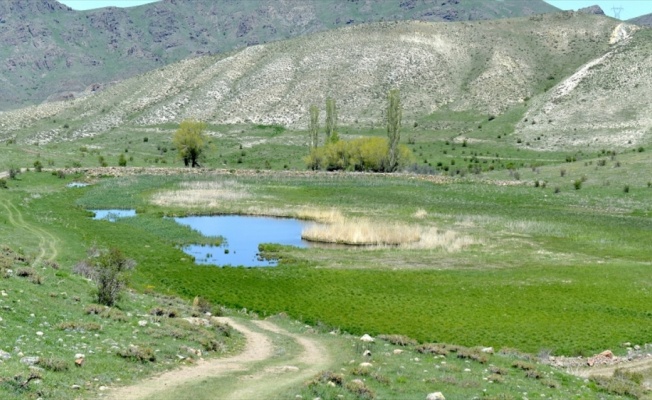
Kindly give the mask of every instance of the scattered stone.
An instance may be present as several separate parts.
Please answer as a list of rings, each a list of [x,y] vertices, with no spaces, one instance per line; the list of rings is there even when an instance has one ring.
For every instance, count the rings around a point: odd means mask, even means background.
[[[631,347],[631,343],[630,342],[626,342],[622,344],[622,346],[628,348],[626,347]]]
[[[138,323],[138,325],[142,327],[146,326],[148,322],[145,320],[139,320]]]
[[[371,335],[365,334],[360,338],[361,341],[370,343],[375,341],[375,339],[370,336]]]
[[[299,368],[295,366],[283,366],[281,370],[283,372],[298,372],[299,370]]]
[[[108,390],[108,387],[104,386],[100,386],[99,389],[100,391],[104,391]]]
[[[75,358],[85,358],[85,355],[81,353],[77,353],[76,355],[75,353]]]
[[[368,362],[364,362],[359,364],[360,367],[367,368],[372,367],[372,364]]]
[[[403,353],[403,350],[401,349],[394,349],[393,352],[393,354],[398,355]]]
[[[432,392],[434,393],[429,393],[426,398],[426,400],[445,400],[445,398],[442,392]]]
[[[36,334],[38,336],[43,336],[44,333],[41,331],[37,331]]]
[[[2,350],[0,350],[0,359],[5,360],[7,360],[11,358],[11,354]]]
[[[634,350],[638,351],[641,350],[641,346],[639,345],[635,345],[634,348]]]
[[[75,365],[78,367],[82,367],[83,364],[85,359],[83,358],[79,358],[75,359]]]
[[[71,386],[71,389],[76,390],[78,390],[82,388],[80,387],[82,386],[78,385],[75,384]]]
[[[467,368],[466,369],[465,367],[464,372],[471,372],[471,369]]]
[[[494,348],[492,347],[485,347],[481,349],[481,352],[489,354],[494,354]]]
[[[20,360],[20,362],[27,365],[32,366],[36,365],[39,361],[41,359],[37,356],[25,356],[27,357],[22,357]]]
[[[365,350],[363,353],[363,356],[368,357],[372,356],[371,355],[371,352],[369,350]]]

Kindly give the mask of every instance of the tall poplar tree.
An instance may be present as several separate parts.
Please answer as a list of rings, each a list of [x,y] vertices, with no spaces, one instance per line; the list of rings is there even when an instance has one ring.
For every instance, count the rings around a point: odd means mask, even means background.
[[[400,93],[398,89],[391,89],[388,94],[388,103],[386,116],[387,118],[387,131],[389,146],[387,172],[393,172],[398,168],[399,160],[399,151],[398,146],[400,139],[400,131],[402,115],[402,110],[400,98]]]

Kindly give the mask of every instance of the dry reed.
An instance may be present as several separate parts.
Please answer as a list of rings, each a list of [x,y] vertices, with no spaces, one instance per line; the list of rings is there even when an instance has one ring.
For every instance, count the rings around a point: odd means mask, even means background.
[[[157,205],[166,206],[189,207],[193,208],[200,207],[216,207],[221,205],[226,201],[242,200],[251,197],[244,185],[231,181],[220,181],[216,182],[206,181],[200,181],[198,182],[183,182],[180,189],[161,192],[153,196],[152,202]]]

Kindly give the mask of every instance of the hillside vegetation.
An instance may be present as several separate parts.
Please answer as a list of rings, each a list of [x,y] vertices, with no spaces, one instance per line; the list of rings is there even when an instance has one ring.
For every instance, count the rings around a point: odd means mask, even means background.
[[[250,47],[235,53],[186,60],[125,81],[87,98],[46,104],[0,114],[0,138],[16,137],[18,143],[45,143],[91,136],[126,125],[143,126],[180,121],[185,118],[194,118],[217,124],[251,123],[283,125],[300,129],[307,125],[309,104],[322,104],[327,95],[337,99],[341,123],[347,125],[380,123],[387,90],[398,87],[401,91],[405,118],[410,119],[448,111],[462,111],[485,115],[500,114],[515,106],[526,105],[529,98],[536,96],[571,74],[584,64],[605,54],[612,46],[610,40],[619,23],[611,18],[568,12],[507,20],[455,23],[398,22],[361,25],[284,41]]]
[[[513,0],[493,1],[471,0],[412,0],[391,2],[382,0],[303,0],[299,1],[255,0],[240,1],[224,0],[162,1],[137,7],[125,8],[110,7],[85,11],[75,11],[53,0],[5,0],[0,3],[0,79],[3,83],[3,95],[0,99],[0,110],[40,103],[44,100],[67,99],[86,95],[102,88],[109,82],[126,78],[193,56],[226,52],[247,46],[294,37],[344,26],[377,21],[410,20],[439,21],[477,20],[522,16],[559,11],[542,0]]]
[[[589,147],[609,149],[631,147],[648,143],[652,132],[652,105],[649,101],[649,95],[652,90],[652,30],[644,29],[635,33],[633,38],[624,45],[615,46],[603,56],[589,63],[549,91],[534,100],[532,106],[516,127],[524,142],[537,149],[554,150]]]

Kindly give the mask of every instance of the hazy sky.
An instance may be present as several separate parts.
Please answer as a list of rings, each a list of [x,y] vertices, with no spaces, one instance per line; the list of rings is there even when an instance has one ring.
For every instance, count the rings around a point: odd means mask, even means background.
[[[549,3],[561,9],[568,10],[581,8],[597,4],[603,9],[606,14],[613,17],[614,13],[612,9],[614,6],[624,8],[620,14],[620,18],[624,20],[636,17],[644,14],[648,14],[652,13],[652,0],[545,0]],[[110,6],[125,7],[130,7],[153,2],[158,0],[57,0],[60,2],[69,6],[74,9],[79,10],[92,9]],[[495,0],[484,0],[487,1],[497,1]],[[385,0],[388,1],[396,1],[394,0]]]
[[[111,6],[122,7],[131,7],[154,2],[159,0],[58,0],[59,2],[68,6],[76,10],[82,10],[93,9]]]
[[[652,13],[652,0],[545,0],[550,4],[558,8],[566,10],[575,10],[593,5],[599,5],[608,16],[614,17],[613,7],[622,7],[622,10],[620,14],[620,19],[625,20],[633,18],[642,15]]]

